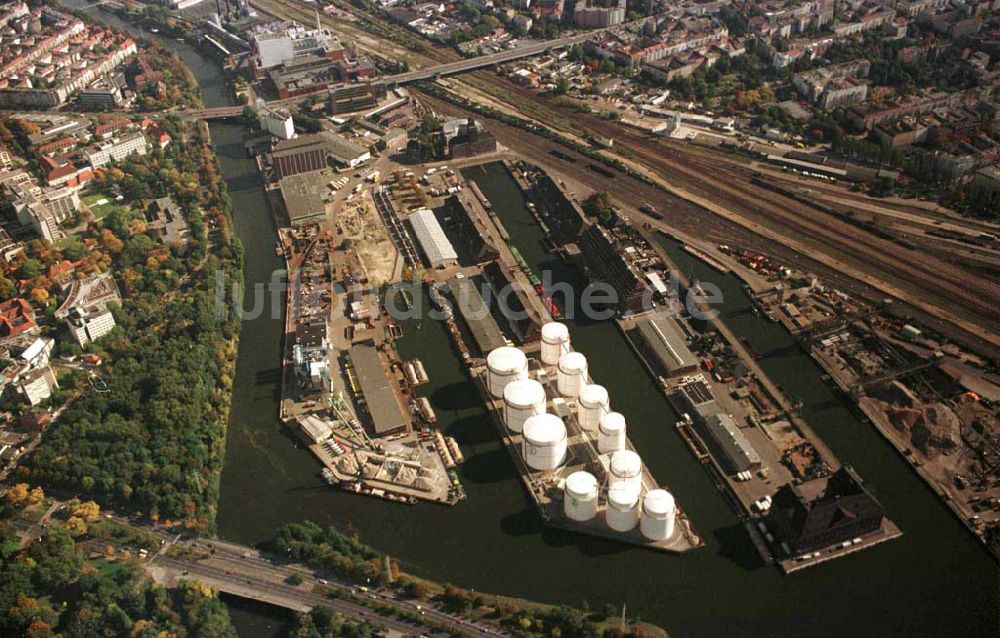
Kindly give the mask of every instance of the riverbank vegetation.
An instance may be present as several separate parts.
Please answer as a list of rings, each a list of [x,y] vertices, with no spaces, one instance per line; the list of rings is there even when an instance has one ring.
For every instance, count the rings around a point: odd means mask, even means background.
[[[383,628],[379,625],[368,621],[358,622],[348,619],[341,614],[326,606],[318,605],[308,612],[297,615],[293,626],[289,634],[289,638],[374,638],[385,634]]]
[[[310,521],[282,526],[264,546],[267,551],[307,565],[317,570],[359,582],[392,588],[398,596],[416,601],[427,601],[450,613],[479,622],[484,622],[500,626],[507,633],[525,638],[659,638],[666,635],[663,629],[636,621],[623,622],[616,607],[610,603],[598,611],[591,611],[585,603],[583,610],[567,606],[554,606],[467,590],[450,584],[439,584],[401,572],[397,563],[369,546],[331,526],[325,528]],[[405,620],[442,629],[436,621],[429,623],[420,613],[400,611],[397,607],[359,597],[356,602],[370,606],[380,613],[396,615]],[[332,596],[344,596],[341,590],[331,589],[328,593]]]
[[[67,520],[52,523],[40,537],[28,539],[23,545],[9,519],[0,522],[0,635],[39,638],[54,636],[131,636],[140,638],[157,636],[235,638],[236,634],[229,620],[228,611],[215,592],[198,582],[184,581],[171,593],[148,579],[138,561],[127,552],[119,553],[109,547],[104,551],[89,549],[84,543],[97,539],[74,522],[96,515],[96,505],[79,504]],[[11,516],[16,510],[8,499],[4,504],[3,516]]]
[[[47,434],[41,446],[18,469],[22,481],[57,486],[165,523],[179,523],[205,534],[213,531],[239,325],[239,319],[218,309],[232,307],[230,282],[241,282],[242,249],[230,230],[230,201],[204,126],[169,122],[174,142],[143,157],[135,157],[100,174],[97,185],[120,192],[130,204],[93,222],[83,237],[94,269],[112,272],[124,297],[113,310],[118,328],[88,349],[107,362],[99,373],[103,384],[85,391],[70,405]],[[141,201],[168,196],[182,208],[190,233],[188,239],[166,245],[146,233]]]

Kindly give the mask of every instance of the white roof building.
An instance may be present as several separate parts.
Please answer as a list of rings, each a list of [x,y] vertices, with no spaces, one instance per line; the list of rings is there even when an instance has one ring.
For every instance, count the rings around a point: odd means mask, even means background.
[[[423,208],[413,212],[410,216],[409,220],[418,241],[432,268],[440,268],[457,262],[457,254],[431,209]]]

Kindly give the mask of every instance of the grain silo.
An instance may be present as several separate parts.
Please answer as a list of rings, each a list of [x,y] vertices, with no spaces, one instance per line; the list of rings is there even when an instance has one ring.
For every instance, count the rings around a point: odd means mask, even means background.
[[[596,384],[587,384],[582,387],[578,400],[579,408],[577,417],[581,427],[585,430],[591,432],[597,431],[600,420],[610,409],[608,392],[604,387]]]
[[[564,397],[577,397],[583,387],[587,382],[588,367],[586,358],[581,352],[568,352],[559,359],[557,370],[557,390]]]
[[[620,532],[628,532],[635,528],[639,520],[638,501],[638,493],[624,484],[615,484],[610,487],[607,494],[606,523],[610,529]]]
[[[509,382],[503,390],[504,408],[504,422],[512,432],[521,432],[525,421],[531,417],[545,413],[546,405],[546,394],[543,386],[538,381],[531,379],[521,379]]]
[[[616,452],[625,449],[626,429],[626,424],[624,416],[620,413],[616,412],[608,412],[600,418],[598,429],[598,452],[602,454]]]
[[[676,511],[674,498],[668,491],[661,489],[656,489],[648,492],[643,499],[640,521],[640,530],[647,539],[655,541],[664,540],[672,536],[674,531],[675,515]]]
[[[494,397],[501,398],[506,385],[515,380],[527,378],[528,365],[526,356],[520,349],[509,346],[504,346],[492,350],[487,357],[488,375],[487,381],[490,392]]]
[[[598,481],[593,475],[585,471],[577,471],[567,477],[564,488],[564,512],[569,519],[577,521],[585,521],[593,519],[596,515],[598,510]]]
[[[553,470],[562,465],[565,460],[567,449],[567,436],[565,424],[560,418],[552,414],[540,414],[526,420],[523,425],[523,454],[525,461],[530,468],[537,470]]]
[[[549,322],[542,326],[541,333],[541,359],[544,365],[556,365],[563,354],[569,351],[570,341],[569,330],[565,324],[558,322]]]
[[[642,460],[636,452],[629,450],[619,450],[611,455],[609,485],[624,484],[638,495],[642,487]]]

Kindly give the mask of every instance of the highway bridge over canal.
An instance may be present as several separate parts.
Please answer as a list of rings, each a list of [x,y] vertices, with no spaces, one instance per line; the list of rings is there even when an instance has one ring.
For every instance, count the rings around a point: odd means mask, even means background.
[[[454,75],[543,54],[559,48],[571,46],[587,41],[607,29],[600,29],[545,41],[533,42],[504,51],[441,64],[397,74],[380,77],[389,87],[400,86],[410,83]],[[211,120],[237,117],[242,114],[243,106],[226,106],[185,111],[183,115],[187,118]],[[312,94],[270,101],[267,105],[273,107],[293,105],[306,99]]]

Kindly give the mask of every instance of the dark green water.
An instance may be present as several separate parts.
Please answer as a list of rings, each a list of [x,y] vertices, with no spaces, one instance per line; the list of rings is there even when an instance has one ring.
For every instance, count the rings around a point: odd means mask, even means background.
[[[674,415],[612,323],[570,322],[574,344],[590,358],[592,374],[609,389],[615,407],[629,419],[630,434],[656,476],[671,486],[707,545],[683,557],[654,554],[542,528],[526,498],[509,459],[453,353],[444,327],[433,321],[409,322],[399,349],[404,357],[421,356],[432,381],[421,391],[431,399],[443,429],[457,437],[468,460],[460,472],[470,498],[455,508],[421,505],[411,508],[331,491],[319,480],[319,466],[277,423],[282,319],[269,314],[243,323],[218,523],[222,537],[251,544],[267,538],[278,525],[307,518],[358,531],[365,541],[396,556],[413,572],[485,591],[514,594],[550,602],[628,603],[629,613],[664,625],[674,636],[997,636],[997,567],[873,429],[859,423],[823,383],[813,362],[789,346],[789,335],[752,314],[735,278],[716,275],[697,262],[682,268],[717,283],[725,293],[725,319],[761,352],[779,352],[764,361],[765,368],[795,397],[804,400],[806,417],[839,457],[859,470],[904,532],[902,539],[787,578],[762,565],[736,518],[673,430]],[[254,163],[243,153],[240,126],[214,123],[211,129],[234,203],[236,230],[246,248],[248,304],[252,304],[255,285],[267,283],[281,263],[273,254],[275,232]],[[556,281],[574,280],[574,273],[540,249],[540,231],[524,209],[519,190],[499,164],[469,172],[480,184],[530,265],[538,272],[550,268]],[[191,48],[165,40],[193,68],[209,105],[228,104],[221,69]],[[233,610],[241,635],[268,635],[269,615],[242,607]],[[667,244],[680,262],[690,261],[686,254]],[[101,11],[99,19],[117,22]]]

